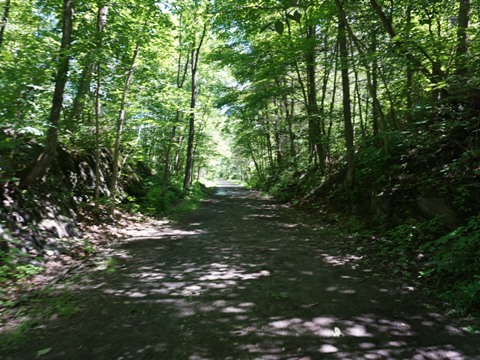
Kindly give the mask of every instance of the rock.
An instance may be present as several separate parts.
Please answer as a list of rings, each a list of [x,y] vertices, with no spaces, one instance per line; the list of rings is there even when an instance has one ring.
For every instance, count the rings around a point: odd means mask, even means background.
[[[429,218],[434,218],[440,216],[445,225],[452,229],[462,225],[462,221],[457,213],[447,201],[442,198],[431,195],[422,195],[417,197],[417,204],[420,210],[423,214]]]

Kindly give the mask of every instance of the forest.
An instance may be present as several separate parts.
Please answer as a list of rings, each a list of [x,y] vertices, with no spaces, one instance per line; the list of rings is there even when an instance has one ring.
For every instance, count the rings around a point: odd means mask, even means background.
[[[230,179],[315,215],[320,223],[327,223],[353,238],[359,251],[371,252],[397,276],[410,278],[465,314],[479,312],[480,300],[480,0],[236,0],[4,0],[0,2],[0,278],[0,307],[14,306],[5,291],[41,272],[48,256],[65,252],[87,257],[92,245],[82,234],[84,224],[114,223],[125,212],[150,217],[167,216],[173,209],[202,196],[206,183],[215,179]]]

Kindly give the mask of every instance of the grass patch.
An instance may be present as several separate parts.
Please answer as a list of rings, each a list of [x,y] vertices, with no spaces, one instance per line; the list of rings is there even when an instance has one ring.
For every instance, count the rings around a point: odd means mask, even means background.
[[[47,288],[42,291],[36,291],[20,300],[20,304],[15,307],[8,310],[10,314],[11,324],[10,329],[0,333],[0,348],[7,350],[13,350],[21,346],[27,342],[29,338],[28,332],[39,324],[50,320],[54,320],[59,317],[65,317],[73,315],[77,311],[78,305],[68,291],[68,289],[56,290]]]
[[[206,198],[211,194],[211,190],[202,184],[200,183],[195,183],[185,194],[183,198],[174,206],[169,209],[166,214],[170,219],[176,220],[180,218],[184,215],[193,211],[197,210],[200,206],[202,200]]]

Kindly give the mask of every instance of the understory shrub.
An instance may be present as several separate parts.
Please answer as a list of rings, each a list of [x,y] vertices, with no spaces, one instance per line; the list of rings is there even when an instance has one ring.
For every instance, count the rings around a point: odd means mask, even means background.
[[[470,218],[467,224],[435,240],[428,242],[421,248],[428,260],[424,269],[420,275],[433,281],[437,286],[444,287],[445,293],[450,300],[454,300],[463,310],[480,307],[480,215]]]
[[[387,232],[383,238],[379,246],[382,255],[389,261],[393,261],[398,265],[402,267],[407,267],[412,260],[418,258],[420,254],[420,248],[425,244],[434,239],[440,226],[440,222],[438,218],[436,218],[422,222],[418,222],[410,224],[403,224],[395,227]]]

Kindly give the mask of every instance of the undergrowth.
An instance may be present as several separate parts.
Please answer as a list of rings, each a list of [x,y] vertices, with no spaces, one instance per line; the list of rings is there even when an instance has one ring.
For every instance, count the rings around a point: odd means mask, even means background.
[[[17,325],[0,332],[0,348],[5,349],[13,349],[23,345],[28,338],[28,330],[34,327],[48,319],[53,320],[59,317],[65,317],[73,315],[76,312],[78,305],[73,299],[67,288],[60,290],[56,290],[52,288],[46,288],[41,291],[35,291],[31,293],[24,299],[20,299],[19,304],[13,308],[6,309],[11,313],[12,321]]]
[[[316,214],[325,221],[340,225],[354,237],[378,256],[378,260],[391,267],[393,276],[415,279],[419,284],[457,308],[462,313],[479,312],[480,306],[480,219],[478,213],[480,202],[478,182],[480,153],[478,138],[478,124],[459,118],[453,118],[434,122],[413,124],[409,131],[392,131],[389,135],[389,152],[382,145],[382,138],[372,137],[359,143],[355,158],[356,171],[355,187],[347,186],[341,160],[326,172],[312,166],[299,171],[288,169],[270,178],[263,184],[270,193],[282,201],[288,201]],[[424,198],[431,202],[421,202]]]
[[[465,312],[470,309],[480,310],[480,221],[480,215],[470,218],[467,224],[458,228],[439,238],[425,244],[419,249],[425,254],[427,261],[423,269],[420,273],[420,276],[442,290],[444,298],[452,302],[456,303],[459,308]]]

